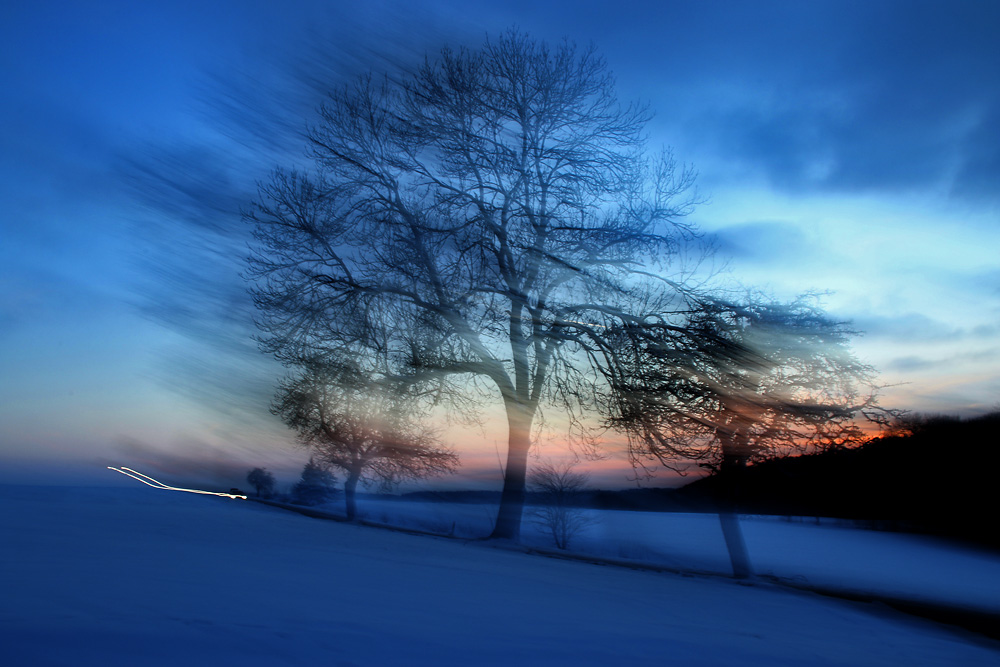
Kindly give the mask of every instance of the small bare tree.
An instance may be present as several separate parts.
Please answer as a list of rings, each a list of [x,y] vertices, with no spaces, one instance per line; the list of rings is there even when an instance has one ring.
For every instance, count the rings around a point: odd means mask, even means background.
[[[528,479],[529,488],[539,495],[539,504],[533,508],[531,512],[535,519],[551,536],[557,548],[564,550],[568,548],[571,539],[587,526],[591,524],[591,520],[577,504],[580,494],[586,487],[589,481],[589,474],[574,471],[575,463],[566,463],[559,465],[548,462],[542,462],[533,467]]]
[[[303,363],[301,373],[282,382],[273,406],[273,412],[298,433],[300,441],[312,448],[316,460],[345,472],[344,491],[347,518],[351,520],[357,518],[356,491],[359,480],[364,484],[377,483],[381,489],[389,489],[404,480],[421,478],[454,472],[459,458],[447,448],[439,446],[433,432],[416,424],[411,418],[407,397],[370,385],[352,364],[336,365],[315,360]]]
[[[257,467],[251,470],[247,476],[247,480],[256,490],[256,497],[270,497],[273,493],[275,486],[275,476],[264,468]]]

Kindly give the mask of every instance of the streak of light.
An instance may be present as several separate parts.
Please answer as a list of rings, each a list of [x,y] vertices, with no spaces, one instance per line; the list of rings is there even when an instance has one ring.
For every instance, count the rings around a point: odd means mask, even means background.
[[[192,493],[227,497],[233,499],[247,499],[247,495],[207,491],[195,489],[191,489],[169,486],[149,476],[127,467],[116,468],[109,466],[107,468],[114,471],[132,478],[154,488]]]

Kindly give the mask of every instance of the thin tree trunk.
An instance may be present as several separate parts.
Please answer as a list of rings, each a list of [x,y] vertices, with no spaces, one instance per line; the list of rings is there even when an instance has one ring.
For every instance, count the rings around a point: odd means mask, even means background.
[[[520,535],[521,520],[526,496],[525,490],[528,452],[530,448],[530,435],[532,415],[527,409],[512,402],[508,402],[507,407],[509,430],[509,438],[507,462],[504,477],[504,484],[495,527],[490,538],[517,541]]]
[[[351,471],[344,483],[344,488],[346,508],[347,519],[351,521],[355,520],[357,512],[356,507],[356,498],[355,494],[360,475],[358,472]]]
[[[752,577],[753,573],[738,516],[734,511],[724,510],[719,512],[719,518],[730,559],[734,577],[740,579]]]
[[[733,571],[734,578],[744,579],[754,576],[748,552],[738,517],[738,488],[741,476],[740,472],[744,466],[742,460],[728,461],[724,454],[722,473],[724,479],[722,504],[719,513],[719,519]]]

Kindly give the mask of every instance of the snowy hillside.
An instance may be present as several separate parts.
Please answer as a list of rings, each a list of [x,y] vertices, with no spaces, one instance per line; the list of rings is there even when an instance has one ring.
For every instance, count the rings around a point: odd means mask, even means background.
[[[775,517],[744,517],[741,523],[756,572],[794,584],[855,594],[872,593],[883,596],[977,609],[1000,616],[1000,554],[982,548],[964,547],[933,537],[850,528],[848,522],[801,520],[794,522]],[[628,560],[682,571],[729,575],[732,571],[716,514],[704,514],[584,510],[588,523],[570,544],[574,552],[606,558]],[[471,537],[489,534],[497,507],[484,504],[430,503],[366,499],[359,503],[361,515],[373,521]],[[553,547],[543,527],[529,519],[524,524],[523,542],[530,546]],[[343,515],[342,503],[332,503],[323,507]]]
[[[761,584],[746,587],[720,578],[687,577],[551,559],[489,547],[481,543],[417,536],[308,518],[255,503],[145,489],[94,489],[0,487],[2,540],[0,547],[0,645],[8,665],[300,665],[507,664],[854,665],[1000,665],[997,644],[902,615]]]

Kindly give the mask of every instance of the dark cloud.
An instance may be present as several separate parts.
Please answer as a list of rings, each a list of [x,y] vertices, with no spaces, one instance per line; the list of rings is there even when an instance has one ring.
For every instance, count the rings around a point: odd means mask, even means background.
[[[957,196],[974,200],[985,200],[996,201],[1000,187],[1000,104],[1000,94],[992,102],[975,111],[970,122],[970,127],[964,134],[960,147],[960,154],[956,175],[952,183],[952,193]]]
[[[689,50],[683,68],[663,67],[662,83],[674,99],[659,112],[672,114],[683,145],[713,153],[728,175],[762,174],[774,185],[789,190],[904,191],[932,186],[948,188],[957,196],[996,198],[1000,172],[1000,96],[997,92],[1000,52],[994,44],[1000,29],[1000,4],[980,2],[939,3],[902,0],[895,2],[864,3],[838,2],[729,4],[719,7],[717,22],[701,3],[699,16],[679,16],[681,37]],[[682,57],[676,46],[657,51],[656,60],[665,65]]]
[[[761,221],[729,226],[706,235],[706,240],[713,245],[723,257],[737,259],[745,263],[761,263],[768,264],[779,262],[783,265],[799,262],[812,255],[808,241],[800,229],[793,224],[782,222]]]

